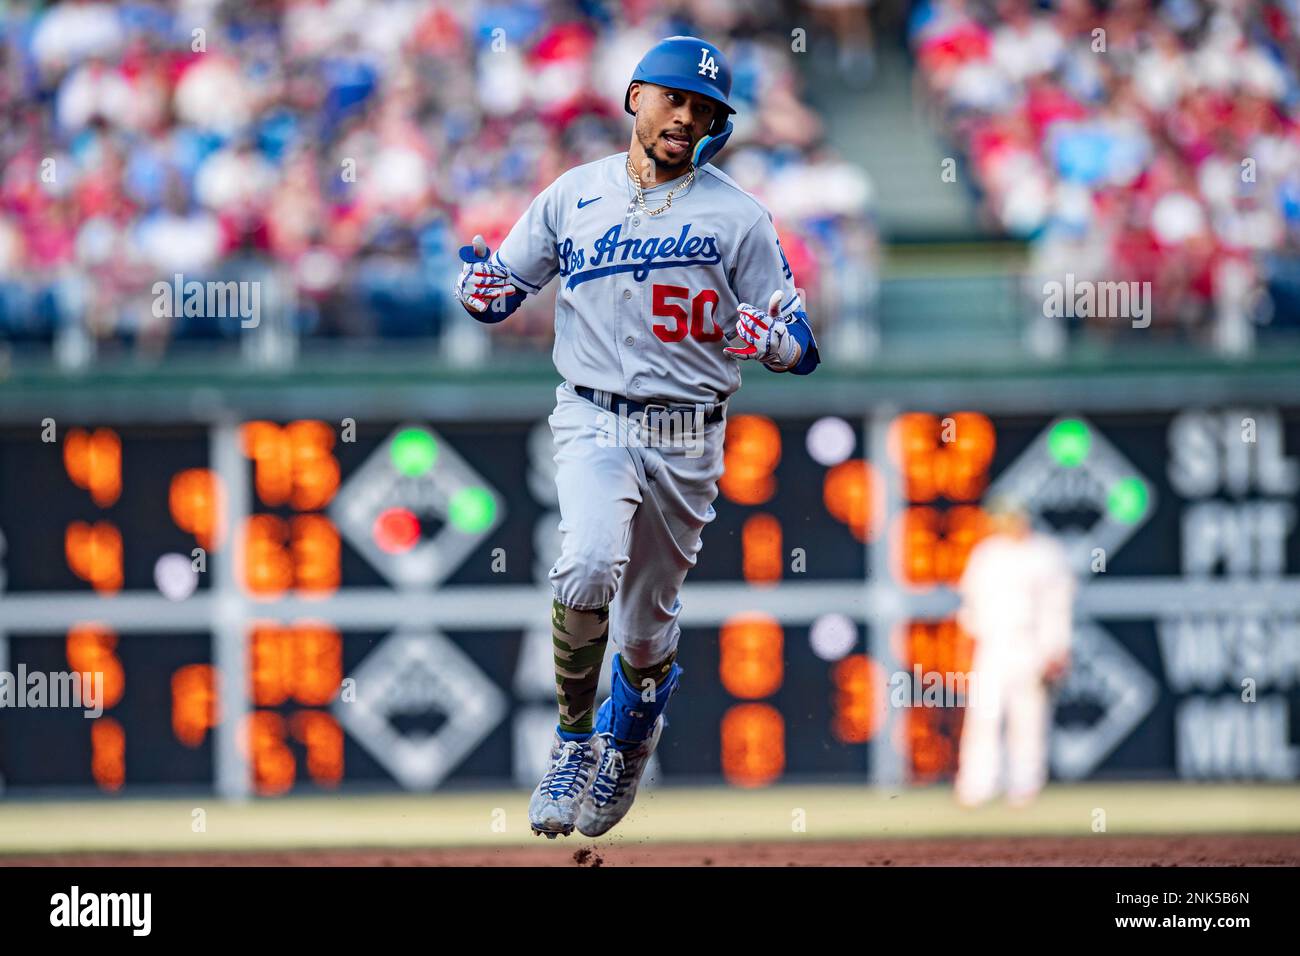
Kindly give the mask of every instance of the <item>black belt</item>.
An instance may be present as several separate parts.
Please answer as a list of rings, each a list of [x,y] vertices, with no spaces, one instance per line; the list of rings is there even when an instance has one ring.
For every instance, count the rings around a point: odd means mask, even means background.
[[[676,414],[680,416],[694,416],[697,406],[681,404],[672,405],[657,402],[643,403],[615,393],[595,390],[584,386],[574,386],[575,392],[581,397],[607,410],[623,416],[640,413],[644,416],[647,412],[653,413],[662,411]],[[722,420],[725,415],[726,401],[714,404],[713,410],[703,416],[703,424],[713,424]],[[701,406],[709,404],[700,402]]]

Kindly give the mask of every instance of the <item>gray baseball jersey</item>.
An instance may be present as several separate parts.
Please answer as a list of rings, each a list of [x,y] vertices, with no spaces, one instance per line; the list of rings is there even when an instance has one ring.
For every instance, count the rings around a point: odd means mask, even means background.
[[[640,401],[659,399],[685,403],[720,401],[740,387],[741,363],[723,353],[741,301],[765,309],[774,290],[782,289],[781,315],[789,323],[803,307],[767,208],[711,164],[698,169],[694,183],[676,195],[670,209],[653,217],[640,212],[626,168],[626,151],[567,171],[538,196],[501,245],[496,256],[522,291],[532,294],[559,275],[553,359],[558,371],[572,384],[621,394]],[[644,191],[647,207],[656,209],[679,180]]]

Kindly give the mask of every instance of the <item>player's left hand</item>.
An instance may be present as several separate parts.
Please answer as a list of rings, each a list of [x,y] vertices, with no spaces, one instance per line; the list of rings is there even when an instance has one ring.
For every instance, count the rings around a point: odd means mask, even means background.
[[[736,359],[743,360],[756,359],[766,364],[781,368],[789,368],[798,363],[800,356],[799,344],[788,331],[785,323],[779,318],[783,293],[779,289],[773,293],[765,310],[744,302],[738,306],[739,317],[735,329],[735,335],[746,344],[739,347],[725,347],[724,352]]]

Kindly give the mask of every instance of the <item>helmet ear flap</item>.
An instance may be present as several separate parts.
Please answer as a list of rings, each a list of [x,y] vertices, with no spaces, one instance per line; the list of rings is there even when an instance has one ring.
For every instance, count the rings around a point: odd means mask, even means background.
[[[705,164],[724,147],[733,131],[733,126],[731,122],[724,118],[724,123],[722,131],[718,133],[711,133],[703,137],[696,145],[692,160],[694,165],[701,166]]]

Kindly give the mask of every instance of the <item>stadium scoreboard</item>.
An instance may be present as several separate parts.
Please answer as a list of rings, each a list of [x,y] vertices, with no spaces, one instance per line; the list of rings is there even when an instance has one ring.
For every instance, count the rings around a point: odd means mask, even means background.
[[[173,424],[48,420],[0,427],[0,668],[13,694],[0,710],[0,784],[13,795],[74,789],[138,795],[180,788],[273,796],[298,790],[534,783],[554,720],[547,573],[559,546],[551,439],[545,420],[349,420],[220,420]],[[931,781],[952,775],[963,710],[958,676],[970,668],[971,641],[956,624],[953,588],[986,523],[981,503],[991,491],[1016,496],[1066,547],[1079,580],[1072,670],[1058,692],[1051,761],[1057,778],[1124,775],[1293,780],[1300,771],[1300,533],[1300,409],[1259,406],[1151,412],[988,414],[972,408],[866,412],[858,416],[731,414],[715,519],[684,590],[680,659],[686,676],[657,759],[659,779],[759,787],[783,780]],[[96,675],[97,710],[33,699],[25,680],[70,673]]]

